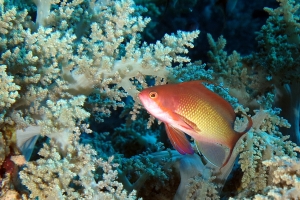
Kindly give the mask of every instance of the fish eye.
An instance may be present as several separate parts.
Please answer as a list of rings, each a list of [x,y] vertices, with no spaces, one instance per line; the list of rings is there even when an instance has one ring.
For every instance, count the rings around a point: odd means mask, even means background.
[[[149,95],[149,97],[153,99],[157,97],[158,96],[157,92],[150,92]]]

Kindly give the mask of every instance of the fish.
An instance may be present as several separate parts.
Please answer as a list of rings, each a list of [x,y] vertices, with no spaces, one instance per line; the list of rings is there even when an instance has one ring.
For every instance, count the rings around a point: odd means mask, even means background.
[[[237,142],[241,136],[249,131],[252,126],[252,121],[250,117],[245,115],[248,120],[247,126],[243,132],[238,132],[234,130],[234,123],[236,116],[233,108],[229,102],[217,94],[205,87],[203,80],[197,80],[173,84],[169,84],[150,87],[142,90],[138,96],[142,104],[149,113],[165,124],[166,132],[171,143],[176,150],[182,154],[193,154],[194,150],[185,134],[187,134],[193,138],[198,152],[204,156],[206,160],[215,166],[220,168],[226,165]]]

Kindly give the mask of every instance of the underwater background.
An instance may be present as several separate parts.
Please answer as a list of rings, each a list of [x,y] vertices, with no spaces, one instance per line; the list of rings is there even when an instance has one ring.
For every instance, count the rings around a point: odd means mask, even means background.
[[[0,195],[0,199],[36,199],[41,200],[68,199],[150,199],[164,200],[171,199],[300,199],[300,135],[299,131],[300,91],[300,37],[299,0],[258,0],[254,1],[222,0],[45,0],[0,0]],[[183,155],[174,150],[167,136],[164,126],[144,109],[137,95],[145,88],[157,85],[185,82],[194,80],[205,80],[209,89],[226,99],[232,106],[237,115],[234,126],[234,130],[244,130],[247,123],[244,114],[252,118],[253,126],[237,143],[228,164],[220,169],[213,166],[198,152],[191,155]],[[189,138],[193,146],[193,138]]]

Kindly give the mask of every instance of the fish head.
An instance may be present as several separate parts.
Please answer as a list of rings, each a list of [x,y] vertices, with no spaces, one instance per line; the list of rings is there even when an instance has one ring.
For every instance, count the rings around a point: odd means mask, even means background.
[[[173,101],[174,96],[170,92],[166,86],[167,85],[164,85],[160,86],[150,87],[141,91],[138,96],[146,110],[152,115],[160,120],[160,121],[168,123],[172,117],[169,115],[173,114],[171,113],[174,109],[174,99]]]

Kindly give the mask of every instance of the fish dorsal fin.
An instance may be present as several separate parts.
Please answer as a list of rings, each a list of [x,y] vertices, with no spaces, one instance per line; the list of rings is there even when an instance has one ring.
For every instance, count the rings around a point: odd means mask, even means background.
[[[190,143],[186,137],[184,132],[181,131],[166,123],[165,124],[166,130],[169,140],[170,138],[171,143],[173,146],[179,153],[184,154],[193,154],[194,152],[194,151]]]
[[[231,152],[229,148],[220,144],[207,142],[203,141],[195,141],[195,142],[198,152],[202,154],[207,160],[209,162],[217,167],[221,168],[223,166],[227,163],[228,159],[230,156]]]

